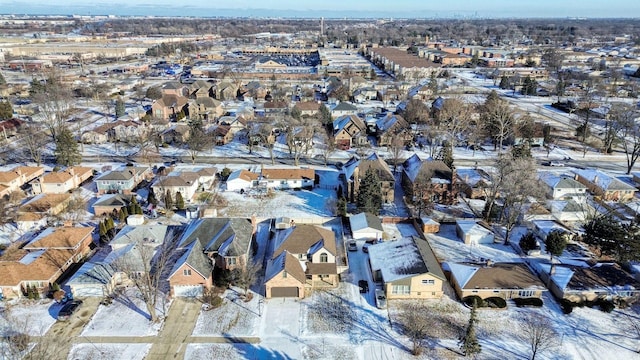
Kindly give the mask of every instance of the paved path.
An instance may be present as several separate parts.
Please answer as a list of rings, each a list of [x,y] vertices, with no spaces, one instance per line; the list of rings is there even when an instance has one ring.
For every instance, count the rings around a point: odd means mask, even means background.
[[[146,358],[148,360],[184,359],[186,347],[188,340],[192,333],[198,317],[201,308],[200,303],[177,298],[172,304],[165,322],[164,326],[157,337],[155,337],[151,348]]]

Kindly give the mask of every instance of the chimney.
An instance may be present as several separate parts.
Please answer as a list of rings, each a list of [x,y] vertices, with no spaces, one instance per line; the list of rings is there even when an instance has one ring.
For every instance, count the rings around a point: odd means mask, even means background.
[[[550,276],[551,276],[555,275],[556,271],[556,265],[554,264],[552,264],[550,270]]]
[[[593,179],[593,183],[596,184],[597,184],[599,179],[598,175],[595,175]]]

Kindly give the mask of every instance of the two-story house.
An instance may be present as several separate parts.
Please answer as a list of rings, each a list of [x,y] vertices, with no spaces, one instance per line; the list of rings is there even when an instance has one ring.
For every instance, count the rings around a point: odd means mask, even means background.
[[[379,188],[383,203],[393,203],[394,201],[395,178],[386,162],[379,157],[375,152],[365,159],[359,161],[358,165],[355,169],[353,173],[352,181],[348,182],[348,186],[352,186],[352,189],[348,189],[349,200],[354,202],[358,195],[361,182],[369,170],[375,172],[380,180],[379,184],[380,188]]]
[[[334,120],[332,125],[333,129],[333,134],[337,147],[342,150],[347,150],[356,145],[363,145],[367,144],[366,131],[366,125],[362,119],[355,115],[346,115],[338,117]]]
[[[122,169],[109,171],[99,176],[95,181],[97,188],[97,193],[100,195],[107,193],[111,193],[130,194],[133,190],[141,181],[150,179],[153,175],[151,169],[147,167],[135,167],[129,166]]]
[[[423,200],[431,202],[446,204],[450,204],[454,203],[458,193],[457,179],[454,170],[450,168],[441,160],[430,160],[422,161],[416,153],[403,162],[403,170],[401,182],[406,195],[415,201]]]
[[[265,273],[265,294],[266,298],[277,297],[293,297],[304,298],[306,289],[324,287],[334,287],[338,285],[338,275],[336,262],[337,252],[335,235],[332,230],[315,225],[299,224],[277,232],[274,239],[274,250],[272,258],[268,261]]]
[[[93,176],[93,169],[89,167],[73,166],[61,171],[48,173],[44,175],[32,183],[33,192],[37,194],[42,193],[49,193],[58,194],[67,192],[78,187]]]
[[[575,174],[575,180],[579,182],[588,188],[590,192],[606,201],[618,201],[625,202],[633,199],[637,189],[634,187],[606,173],[599,170],[587,169],[577,169],[573,171]]]

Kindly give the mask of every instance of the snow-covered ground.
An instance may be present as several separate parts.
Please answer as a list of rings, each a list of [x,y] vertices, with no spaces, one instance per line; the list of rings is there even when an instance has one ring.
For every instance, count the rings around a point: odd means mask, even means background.
[[[3,304],[0,308],[0,332],[5,333],[7,329],[26,333],[32,336],[43,336],[56,321],[57,315],[62,305],[48,299],[44,299],[39,301],[26,301],[15,305],[11,304]]]
[[[241,194],[234,192],[224,192],[220,193],[228,202],[228,207],[224,208],[219,211],[219,216],[238,217],[250,217],[255,214],[260,217],[267,218],[272,218],[285,216],[295,218],[328,217],[335,215],[335,207],[336,195],[334,190],[317,188],[312,191],[307,190],[293,191],[275,191],[273,197],[265,196],[259,197],[254,197],[248,194]]]
[[[136,337],[157,335],[162,325],[162,322],[152,323],[143,300],[135,289],[129,288],[124,294],[120,295],[109,305],[100,305],[91,320],[84,328],[81,336],[115,336]],[[156,305],[158,318],[164,317],[163,304],[167,310],[170,303],[164,304],[160,299]]]
[[[69,353],[68,360],[143,360],[146,356],[151,348],[151,344],[138,344],[128,343],[130,344],[118,343],[84,343],[80,344],[74,344]]]
[[[217,308],[206,311],[202,310],[197,321],[193,332],[193,336],[207,336],[224,337],[228,336],[247,337],[258,336],[258,332],[260,323],[260,313],[261,309],[260,296],[254,295],[251,301],[245,302],[238,296],[242,291],[228,290],[221,296],[224,300],[223,305]]]

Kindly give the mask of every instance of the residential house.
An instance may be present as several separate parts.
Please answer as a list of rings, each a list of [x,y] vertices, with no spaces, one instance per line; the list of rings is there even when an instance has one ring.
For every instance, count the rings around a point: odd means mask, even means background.
[[[337,252],[335,235],[332,230],[315,225],[299,224],[276,232],[274,239],[274,250],[272,258],[268,261],[265,280],[265,294],[266,298],[294,296],[302,299],[305,295],[301,285],[305,288],[334,287],[338,286],[338,274],[336,262]],[[295,284],[283,287],[282,280],[286,278],[286,282],[293,281],[287,278],[289,272],[300,275],[300,273],[304,274],[303,278],[295,277]],[[287,263],[291,255],[298,263],[292,262],[287,270]]]
[[[456,233],[463,242],[468,245],[489,244],[494,244],[495,236],[489,224],[485,223],[484,221],[468,220],[456,220]]]
[[[260,175],[256,173],[247,170],[241,169],[232,172],[229,176],[226,181],[226,191],[246,191],[254,186],[254,181],[258,182],[257,181]]]
[[[114,142],[134,142],[145,136],[149,133],[150,129],[147,125],[138,121],[130,120],[117,120],[117,121],[106,123],[83,132],[81,136],[81,142],[86,143],[101,144],[109,141]]]
[[[541,182],[545,187],[547,198],[555,200],[574,200],[580,202],[586,201],[586,195],[587,187],[573,178],[568,176],[559,176],[551,172],[542,172],[538,174]]]
[[[407,197],[415,202],[419,201],[423,201],[447,204],[453,204],[456,200],[458,193],[457,177],[455,173],[455,169],[450,169],[442,160],[430,160],[422,161],[416,153],[403,162],[403,170],[401,179],[401,183]]]
[[[409,90],[408,96],[412,99],[416,99],[418,100],[425,101],[430,100],[433,96],[434,94],[433,89],[429,84],[425,84],[423,85],[418,85]]]
[[[567,300],[574,303],[582,303],[586,301],[607,300],[618,304],[622,302],[629,304],[637,301],[640,297],[640,283],[634,277],[623,270],[617,263],[599,263],[592,266],[585,263],[583,266],[575,265],[551,264],[537,264],[541,280],[546,283],[548,288],[557,298]]]
[[[361,104],[374,100],[378,100],[378,93],[376,89],[372,87],[363,87],[355,90],[352,95],[355,102]]]
[[[403,146],[409,143],[414,139],[409,124],[402,116],[390,113],[388,113],[383,117],[376,120],[375,127],[375,131],[378,142],[378,146],[390,146],[394,145],[393,141],[399,136],[401,141],[400,146]]]
[[[26,184],[39,177],[44,174],[44,168],[42,167],[18,166],[8,171],[0,171],[0,196],[4,196],[20,189]]]
[[[517,126],[514,128],[513,143],[515,146],[522,145],[526,143],[532,147],[540,147],[544,146],[544,139],[545,141],[544,131],[545,125],[541,123],[534,122],[530,127],[519,127]]]
[[[596,213],[595,209],[586,201],[564,200],[553,200],[546,203],[553,217],[562,222],[583,222]]]
[[[232,270],[236,268],[245,266],[256,250],[256,244],[253,238],[255,230],[254,225],[250,219],[240,218],[201,218],[192,221],[182,235],[178,244],[178,249],[189,249],[195,241],[196,250],[204,253],[211,260],[215,267],[225,270]]]
[[[489,175],[484,170],[476,168],[456,168],[456,173],[459,186],[460,192],[466,195],[467,198],[474,199],[485,199],[489,192],[491,187],[491,180]]]
[[[304,168],[293,168],[262,168],[259,182],[264,184],[268,188],[272,188],[280,190],[298,189],[305,188],[312,188],[315,183],[315,173],[314,169]]]
[[[340,102],[336,104],[336,105],[332,107],[330,111],[332,118],[336,119],[338,118],[357,114],[358,110],[356,106],[347,102]]]
[[[181,250],[182,253],[174,265],[168,277],[170,288],[170,293],[172,296],[193,297],[201,296],[206,289],[211,289],[213,285],[213,266],[211,261],[202,250],[198,241],[194,241],[185,248]]]
[[[44,175],[32,183],[33,192],[37,194],[42,193],[58,194],[67,192],[77,188],[78,187],[93,176],[93,168],[78,166],[73,166],[61,171],[48,173]]]
[[[506,300],[517,298],[541,298],[543,294],[547,290],[544,285],[529,269],[525,263],[489,263],[483,265],[460,263],[447,263],[451,273],[451,283],[461,301],[470,296],[477,296],[483,299],[497,297]]]
[[[188,104],[188,98],[184,96],[172,95],[163,94],[162,98],[157,100],[152,104],[151,111],[153,117],[164,120],[176,120],[178,114],[182,111],[185,115],[189,113]]]
[[[270,117],[280,117],[288,114],[289,110],[289,104],[284,101],[268,101],[264,103],[264,112],[265,116]]]
[[[20,206],[17,211],[17,216],[15,220],[17,227],[22,230],[30,230],[42,228],[46,226],[50,217],[55,216],[65,211],[72,199],[72,195],[68,193],[61,194],[40,194],[27,201]]]
[[[573,231],[557,221],[551,220],[531,220],[532,229],[533,233],[537,236],[544,241],[551,232],[559,232],[565,234],[567,241],[573,236]]]
[[[107,193],[111,193],[130,194],[141,181],[149,179],[154,175],[149,167],[140,167],[128,166],[121,169],[109,171],[99,176],[95,181],[97,188],[97,193],[100,195]]]
[[[575,180],[583,184],[595,195],[600,197],[605,201],[616,201],[625,202],[633,199],[637,190],[635,187],[628,184],[599,170],[589,169],[574,169],[575,176]]]
[[[333,129],[333,134],[337,147],[342,150],[347,150],[356,145],[364,145],[368,143],[366,136],[366,125],[357,115],[347,115],[338,117],[334,120],[332,125]]]
[[[300,111],[301,116],[312,116],[316,115],[319,111],[320,110],[320,106],[325,106],[320,103],[321,102],[311,101],[306,101],[302,102],[297,102],[294,107],[296,109]]]
[[[211,121],[223,115],[223,110],[222,103],[218,100],[208,97],[197,97],[194,99],[189,101],[188,105],[188,109],[189,117],[193,119],[201,120],[206,122]]]
[[[131,195],[117,193],[115,194],[106,194],[100,197],[92,206],[95,216],[109,215],[114,213],[114,211],[119,211],[123,207],[129,206],[131,199]]]
[[[89,254],[92,241],[93,227],[61,227],[46,229],[21,248],[15,248],[5,251],[0,257],[0,295],[5,299],[25,296],[27,286],[35,287],[41,296],[47,293],[51,287],[70,266],[81,261]]]
[[[197,80],[189,86],[189,97],[192,99],[205,98],[209,97],[213,97],[213,83],[203,80]]]
[[[215,98],[221,101],[232,100],[236,99],[238,87],[237,86],[227,81],[222,81],[214,86],[214,90]]]
[[[118,285],[122,284],[124,278],[121,273],[117,271],[115,267],[108,263],[98,262],[92,260],[84,263],[72,276],[65,284],[69,287],[73,296],[77,298],[96,297],[101,298],[112,295]]]
[[[0,138],[5,140],[10,137],[15,136],[23,125],[25,121],[15,118],[6,120],[0,122]]]
[[[369,247],[369,261],[374,281],[382,281],[387,299],[438,299],[444,295],[443,286],[446,278],[427,240],[416,237],[407,237],[398,240],[375,244]]]
[[[160,177],[152,184],[152,188],[160,200],[169,192],[174,200],[178,191],[186,202],[191,201],[195,194],[200,188],[199,176],[195,175],[191,172],[184,172],[182,173],[172,173],[168,176]]]
[[[225,145],[232,142],[234,138],[234,134],[231,130],[231,127],[228,125],[217,125],[211,132],[214,139],[216,145],[219,146]]]
[[[161,135],[163,142],[169,144],[180,144],[186,142],[189,138],[191,133],[189,125],[185,124],[175,124],[170,127],[162,132]]]
[[[355,240],[361,240],[374,241],[381,240],[384,232],[381,221],[379,217],[370,213],[364,212],[349,217],[349,220],[352,236]]]
[[[387,163],[383,160],[375,153],[363,160],[360,160],[353,172],[352,179],[347,183],[351,188],[348,187],[349,199],[351,201],[356,201],[361,183],[368,171],[373,171],[379,177],[379,189],[382,200],[385,204],[394,202],[395,195],[394,191],[395,187],[395,178]]]

